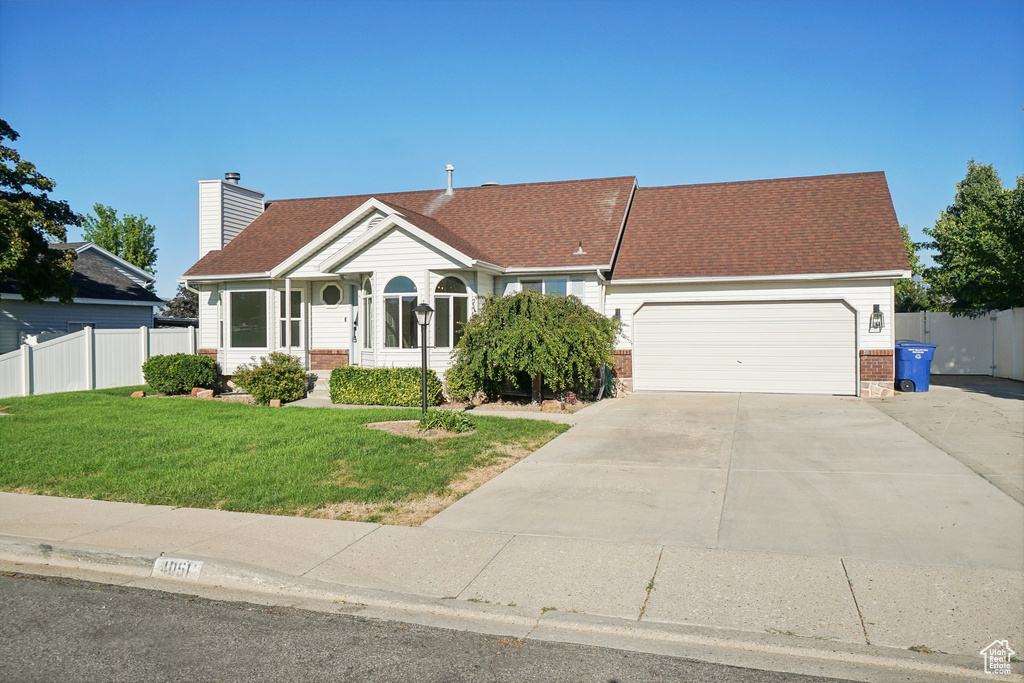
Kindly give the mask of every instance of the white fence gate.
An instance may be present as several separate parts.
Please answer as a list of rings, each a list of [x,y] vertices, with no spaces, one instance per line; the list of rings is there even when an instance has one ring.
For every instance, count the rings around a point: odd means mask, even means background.
[[[932,374],[959,374],[988,375],[1024,381],[1024,308],[1016,308],[989,314],[979,318],[955,317],[948,313],[937,312],[897,313],[895,317],[896,340],[911,340],[931,343],[937,346],[931,368]]]
[[[19,350],[0,355],[0,398],[143,384],[142,364],[149,357],[155,355],[196,352],[196,332],[194,327],[157,329],[142,327],[136,329],[98,329],[89,328],[30,346],[24,343]]]

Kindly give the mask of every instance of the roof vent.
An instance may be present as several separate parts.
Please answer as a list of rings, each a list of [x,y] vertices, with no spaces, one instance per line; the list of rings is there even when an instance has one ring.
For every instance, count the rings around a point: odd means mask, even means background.
[[[448,195],[453,195],[453,177],[454,167],[452,164],[448,164],[444,167],[447,173],[447,186],[445,194]]]
[[[582,241],[580,240],[578,244],[578,248],[577,249],[573,254],[574,255],[586,255],[586,253],[583,249],[582,245]]]
[[[224,177],[225,181],[231,184],[238,185],[240,181],[240,173],[234,172],[227,172]]]
[[[487,187],[498,186],[501,184],[500,183],[493,181],[488,181],[480,184],[481,187]]]

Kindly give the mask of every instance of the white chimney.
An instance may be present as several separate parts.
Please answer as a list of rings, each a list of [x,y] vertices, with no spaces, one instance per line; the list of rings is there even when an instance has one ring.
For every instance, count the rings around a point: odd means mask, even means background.
[[[454,167],[452,164],[448,164],[444,167],[447,173],[447,188],[445,194],[448,195],[453,195],[453,177]]]
[[[264,194],[255,190],[241,186],[239,172],[225,173],[224,180],[199,180],[199,253],[200,259],[211,251],[221,249],[226,245],[264,211]]]

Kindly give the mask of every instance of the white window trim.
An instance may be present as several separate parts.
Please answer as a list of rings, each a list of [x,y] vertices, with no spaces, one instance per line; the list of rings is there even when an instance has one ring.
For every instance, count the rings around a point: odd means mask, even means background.
[[[226,316],[225,316],[227,339],[226,340],[226,349],[258,350],[269,351],[271,348],[271,336],[273,329],[270,324],[270,315],[272,310],[272,306],[277,304],[267,305],[265,309],[266,327],[266,345],[262,346],[237,346],[233,344],[232,318],[233,312],[233,295],[237,293],[244,293],[255,292],[262,293],[266,299],[271,290],[256,288],[248,288],[244,289],[231,289],[225,291],[226,297]]]
[[[448,299],[463,298],[467,300],[467,323],[472,314],[470,303],[470,297],[473,296],[472,291],[467,281],[459,275],[443,275],[434,287],[432,304],[435,311],[434,315],[437,316],[438,308],[436,302],[438,298],[446,298]],[[435,328],[431,331],[434,335],[433,344],[433,348],[444,349],[449,349],[454,348],[454,301],[452,301],[449,306],[448,336],[449,344],[445,346],[438,346],[436,336],[436,324],[430,327]],[[466,289],[466,293],[438,293],[436,290],[442,281],[448,278],[456,279],[461,282]]]
[[[331,282],[324,282],[319,289],[319,293],[321,304],[325,307],[335,309],[346,303],[345,300],[345,290],[341,283]],[[335,304],[328,304],[324,299],[324,291],[329,287],[336,287],[340,293],[339,301]]]
[[[402,274],[390,276],[382,289],[381,295],[382,299],[381,318],[383,333],[382,348],[386,350],[405,351],[419,350],[419,344],[408,347],[403,345],[404,337],[404,324],[402,309],[402,298],[410,295],[415,296],[417,306],[421,297],[415,278]],[[389,298],[398,300],[398,346],[387,346],[387,302]],[[414,291],[410,292],[386,293],[387,284],[402,276],[412,282]]]
[[[569,276],[561,277],[557,275],[555,276],[523,277],[517,278],[517,282],[520,292],[524,291],[523,284],[525,282],[541,282],[541,294],[547,296],[547,281],[555,279],[564,280],[566,284],[564,296],[569,296],[569,284],[572,279]]]
[[[292,322],[299,321],[299,339],[291,339],[291,347],[299,349],[305,349],[306,332],[305,328],[307,295],[304,287],[292,287],[291,294],[299,293],[300,299],[297,317],[294,304],[292,308]],[[275,336],[282,335],[276,339],[277,349],[286,349],[287,341],[281,329],[282,324],[286,321],[286,309],[281,303],[281,297],[287,290],[283,289],[275,289],[275,304],[277,324],[275,328]]]
[[[371,277],[366,277],[361,284],[359,290],[359,295],[362,306],[361,314],[363,329],[361,343],[360,354],[364,351],[371,351],[375,349],[375,322],[373,314],[374,304],[373,298],[375,293],[374,284]],[[364,290],[368,284],[370,288],[369,294]]]

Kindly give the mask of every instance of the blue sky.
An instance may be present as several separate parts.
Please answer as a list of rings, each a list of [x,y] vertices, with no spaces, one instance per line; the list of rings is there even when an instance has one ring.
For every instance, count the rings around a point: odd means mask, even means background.
[[[444,163],[455,164],[456,185],[523,182],[636,174],[642,186],[880,170],[888,177],[898,217],[918,239],[948,203],[971,158],[995,165],[1007,185],[1024,172],[1024,2],[500,2],[166,2],[0,2],[0,114],[22,135],[15,148],[58,183],[56,194],[84,214],[96,201],[146,216],[157,226],[159,294],[172,296],[176,278],[197,259],[197,181],[239,170],[243,183],[275,198],[409,190],[444,186]]]

